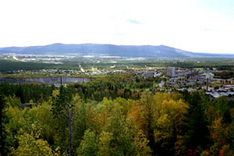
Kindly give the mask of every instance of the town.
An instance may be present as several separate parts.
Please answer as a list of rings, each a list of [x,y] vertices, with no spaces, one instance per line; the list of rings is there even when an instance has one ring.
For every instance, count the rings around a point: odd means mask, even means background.
[[[233,97],[234,93],[234,77],[219,76],[224,75],[231,72],[227,70],[221,70],[206,68],[191,68],[169,67],[151,67],[145,66],[140,68],[130,67],[127,64],[124,69],[118,68],[118,65],[114,64],[107,65],[99,69],[97,67],[91,66],[91,68],[83,68],[80,63],[76,69],[47,69],[21,70],[17,70],[7,71],[8,74],[2,73],[0,76],[0,81],[4,81],[4,78],[26,78],[49,77],[57,77],[61,76],[68,77],[95,77],[108,74],[115,73],[132,73],[135,77],[150,78],[157,78],[157,83],[153,83],[152,89],[154,87],[157,91],[170,92],[174,90],[181,91],[187,90],[188,92],[201,91],[205,91],[207,95],[213,98],[217,98],[221,96],[225,96],[229,98],[229,99]]]

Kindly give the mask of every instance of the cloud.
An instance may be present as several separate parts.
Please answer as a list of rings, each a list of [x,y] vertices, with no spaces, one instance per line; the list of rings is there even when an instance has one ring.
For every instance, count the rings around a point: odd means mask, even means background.
[[[125,36],[125,33],[115,33],[116,36]]]
[[[218,29],[206,28],[202,28],[199,30],[206,31],[221,31]]]
[[[131,19],[129,19],[125,20],[129,23],[134,24],[142,24],[140,21]]]

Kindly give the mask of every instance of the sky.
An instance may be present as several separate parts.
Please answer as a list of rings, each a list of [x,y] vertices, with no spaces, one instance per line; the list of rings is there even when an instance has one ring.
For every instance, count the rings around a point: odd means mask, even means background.
[[[46,45],[56,43],[75,44],[88,43],[127,45],[165,45],[194,52],[227,53],[234,53],[234,0],[0,0],[0,47],[17,46],[23,46]]]

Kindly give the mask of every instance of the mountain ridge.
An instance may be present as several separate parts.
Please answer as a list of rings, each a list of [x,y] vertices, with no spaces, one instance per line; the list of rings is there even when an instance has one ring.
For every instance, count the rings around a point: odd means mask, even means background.
[[[71,54],[81,56],[89,55],[98,56],[106,55],[110,56],[131,57],[140,57],[171,58],[183,58],[206,57],[234,57],[234,55],[232,54],[221,54],[201,53],[197,53],[184,50],[164,45],[125,45],[103,44],[86,43],[82,44],[69,44],[56,43],[52,44],[39,46],[15,47],[4,47],[0,48],[0,54],[6,53],[27,54],[52,54],[56,55],[65,54]]]

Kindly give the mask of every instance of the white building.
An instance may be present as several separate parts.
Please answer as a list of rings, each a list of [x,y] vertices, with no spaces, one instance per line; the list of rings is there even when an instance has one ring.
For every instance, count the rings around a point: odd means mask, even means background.
[[[210,73],[206,73],[206,79],[213,80],[214,76],[214,74]]]

